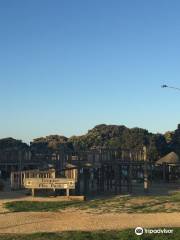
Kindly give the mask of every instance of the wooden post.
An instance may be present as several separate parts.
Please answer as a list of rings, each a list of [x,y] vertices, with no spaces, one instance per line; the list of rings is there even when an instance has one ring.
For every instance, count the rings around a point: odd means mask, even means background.
[[[113,169],[111,164],[110,169],[110,189],[114,188],[113,187],[113,182],[112,184],[113,178]]]
[[[57,189],[53,188],[54,197],[56,197],[56,190]]]
[[[119,193],[118,192],[118,188],[119,176],[118,170],[119,171],[117,162],[115,165],[114,163],[114,178],[115,190],[115,194]]]
[[[66,196],[69,197],[69,188],[67,188],[66,191]]]
[[[110,174],[109,165],[107,165],[106,170],[106,187],[107,191],[109,191],[110,185]]]
[[[36,189],[32,188],[32,197],[35,197],[35,190]]]
[[[104,192],[102,191],[104,191],[104,167],[103,162],[100,169],[100,191]]]
[[[120,164],[118,165],[119,177],[119,193],[123,192],[122,191],[122,165]]]
[[[128,166],[128,192],[131,193],[132,193],[132,163],[130,162]]]
[[[163,181],[166,182],[166,163],[163,163],[162,167],[163,165]]]
[[[11,189],[15,188],[14,187],[14,174],[15,173],[11,172],[11,178],[10,176],[11,181],[10,179],[11,183]]]
[[[150,170],[150,184],[152,184],[153,180],[153,166],[151,162],[149,166]]]
[[[20,177],[20,188],[21,190],[24,186],[23,185],[23,180],[22,176],[23,172],[21,170]]]
[[[124,154],[123,149],[120,154],[121,154],[120,159],[122,162],[124,159]]]
[[[98,192],[100,192],[100,168],[98,167],[96,171],[96,179],[97,177],[96,190]]]
[[[149,186],[148,185],[148,171],[147,156],[147,150],[146,146],[143,147],[143,151],[144,165],[144,190],[147,194]]]
[[[78,160],[77,173],[76,171],[77,177],[76,176],[77,180],[76,178],[76,184],[75,191],[77,195],[80,195],[81,191],[80,187],[81,189],[81,182],[80,184],[81,179],[80,174],[80,155],[78,155],[78,159],[77,162]]]
[[[168,181],[170,182],[172,179],[172,169],[170,165],[168,165]]]
[[[128,166],[127,165],[128,169],[128,192],[131,193],[132,191],[132,154],[130,151],[129,156],[129,161],[130,159]]]
[[[90,176],[89,169],[84,168],[83,171],[83,177],[84,187],[84,191],[83,189],[84,194],[88,194],[89,190],[89,180]]]

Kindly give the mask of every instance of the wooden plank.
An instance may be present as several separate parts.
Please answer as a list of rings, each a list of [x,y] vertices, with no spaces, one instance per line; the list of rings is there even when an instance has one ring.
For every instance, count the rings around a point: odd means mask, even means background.
[[[30,189],[34,188],[39,189],[67,189],[67,188],[71,189],[75,189],[75,183],[74,179],[58,178],[55,179],[51,178],[46,179],[40,178],[28,178],[30,179],[25,179],[25,188]]]

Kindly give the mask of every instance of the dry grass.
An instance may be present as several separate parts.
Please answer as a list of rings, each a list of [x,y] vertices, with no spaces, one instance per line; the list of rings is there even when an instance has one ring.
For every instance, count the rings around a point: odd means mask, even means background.
[[[104,213],[146,213],[169,212],[180,212],[180,192],[177,192],[171,195],[161,196],[116,196],[109,198],[104,198],[89,200],[84,202],[76,201],[54,201],[50,202],[45,200],[43,201],[21,201],[9,202],[5,203],[5,207],[10,211],[16,212],[37,211],[37,212],[42,211],[59,211],[67,209],[71,209],[74,210],[79,209],[91,213],[99,214]]]

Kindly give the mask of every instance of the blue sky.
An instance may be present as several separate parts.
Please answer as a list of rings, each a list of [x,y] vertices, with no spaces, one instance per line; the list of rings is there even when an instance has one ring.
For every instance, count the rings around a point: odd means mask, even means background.
[[[20,0],[0,0],[0,7],[0,117],[0,138],[10,136],[28,141],[34,138],[51,134],[57,134],[69,136],[83,134],[96,125],[101,123],[112,124],[121,124],[130,127],[141,127],[153,132],[163,132],[176,129],[177,125],[180,121],[180,92],[167,89],[159,88],[164,83],[180,87],[180,2],[176,0],[153,0],[149,1],[139,0],[35,0],[28,1]]]

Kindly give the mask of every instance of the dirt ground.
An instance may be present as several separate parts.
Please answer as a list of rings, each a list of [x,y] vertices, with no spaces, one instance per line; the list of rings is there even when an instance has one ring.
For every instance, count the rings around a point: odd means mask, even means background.
[[[0,215],[0,233],[23,233],[46,232],[71,231],[81,230],[83,231],[106,230],[115,230],[129,228],[134,228],[138,226],[145,227],[176,227],[180,226],[180,214],[176,213],[144,214],[107,214],[95,215],[79,211],[75,212],[70,212],[66,211],[59,213],[45,212],[39,213],[35,212],[21,213],[6,213]]]
[[[37,201],[57,201],[59,198],[33,198],[30,196],[26,196],[21,192],[0,192],[0,233],[23,233],[46,232],[71,231],[81,230],[83,231],[106,230],[114,230],[130,228],[134,228],[138,226],[147,227],[180,227],[180,213],[164,213],[142,214],[113,213],[96,214],[88,213],[84,211],[76,210],[65,210],[61,212],[21,212],[13,213],[9,212],[3,207],[3,203],[11,201],[25,200],[30,201],[34,200]]]

